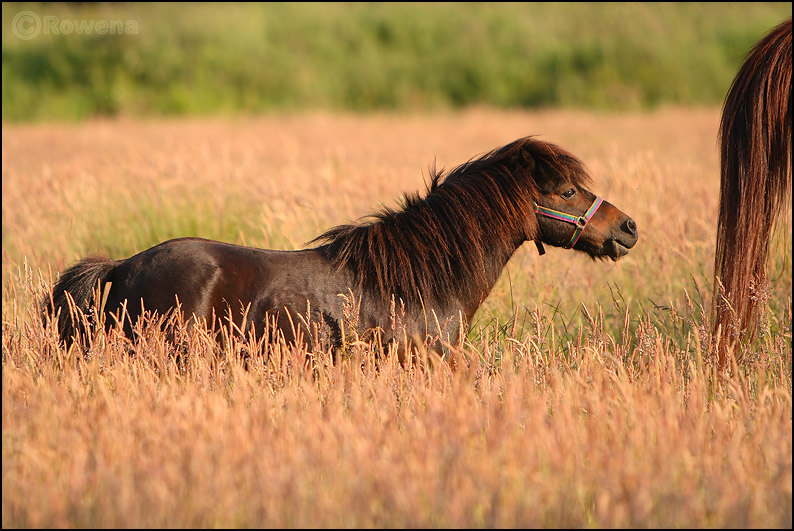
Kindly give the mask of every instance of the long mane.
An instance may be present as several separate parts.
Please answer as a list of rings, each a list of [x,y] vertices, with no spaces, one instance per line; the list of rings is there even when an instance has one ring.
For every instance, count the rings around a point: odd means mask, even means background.
[[[752,49],[733,82],[724,104],[720,128],[721,186],[716,245],[713,314],[714,333],[721,329],[724,342],[734,342],[745,330],[747,339],[752,340],[766,278],[765,270],[771,230],[775,220],[788,204],[792,186],[791,161],[791,108],[792,22],[790,18],[775,28]]]
[[[557,146],[529,137],[525,137],[463,164],[449,172],[431,170],[431,178],[423,198],[418,194],[406,194],[399,209],[386,208],[355,223],[334,227],[310,242],[325,244],[323,251],[336,268],[347,267],[354,275],[360,286],[378,294],[386,301],[393,295],[408,303],[427,301],[431,297],[440,302],[453,298],[480,294],[488,283],[495,261],[511,254],[522,240],[536,238],[538,229],[534,206],[543,179],[566,180],[578,185],[590,184],[590,178],[581,161]]]

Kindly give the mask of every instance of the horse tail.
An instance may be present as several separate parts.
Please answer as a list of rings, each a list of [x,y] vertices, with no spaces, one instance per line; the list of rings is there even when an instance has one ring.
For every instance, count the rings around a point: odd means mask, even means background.
[[[90,318],[94,303],[94,290],[103,286],[109,279],[117,263],[105,257],[93,256],[83,259],[62,273],[53,288],[51,295],[44,300],[42,318],[46,326],[49,316],[57,321],[59,335],[68,348],[75,339],[75,334],[84,337],[88,331],[85,327],[86,322],[76,310],[80,310],[84,316]]]
[[[714,293],[712,307],[712,331],[721,342],[717,360],[724,363],[726,353],[742,336],[749,341],[753,339],[766,283],[766,264],[771,230],[776,219],[788,205],[792,187],[791,158],[791,83],[792,61],[792,20],[788,19],[776,27],[751,50],[733,82],[724,102],[719,135],[721,172],[721,183],[714,274]]]

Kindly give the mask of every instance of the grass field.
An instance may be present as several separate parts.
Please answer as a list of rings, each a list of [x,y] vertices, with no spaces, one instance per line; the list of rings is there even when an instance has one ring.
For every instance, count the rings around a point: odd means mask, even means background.
[[[419,527],[792,527],[791,213],[775,239],[759,343],[728,376],[717,374],[706,349],[718,191],[716,135],[720,109],[709,107],[618,114],[577,111],[518,112],[481,108],[425,114],[284,113],[255,118],[137,119],[96,120],[78,124],[2,125],[2,351],[2,527],[358,526]],[[377,370],[370,349],[361,345],[335,367],[318,353],[316,373],[303,369],[303,353],[279,347],[268,360],[256,356],[245,371],[237,344],[221,349],[199,334],[193,335],[187,363],[178,367],[161,335],[149,333],[130,358],[118,336],[97,334],[87,359],[59,347],[35,317],[33,304],[63,268],[86,254],[99,253],[122,259],[170,237],[193,235],[260,247],[294,249],[330,226],[355,219],[424,186],[430,164],[448,168],[530,133],[577,153],[592,171],[598,193],[637,220],[641,240],[620,262],[595,262],[577,252],[551,249],[541,258],[531,244],[520,247],[477,316],[463,352],[466,362],[456,370],[423,360],[410,369],[382,359]]]

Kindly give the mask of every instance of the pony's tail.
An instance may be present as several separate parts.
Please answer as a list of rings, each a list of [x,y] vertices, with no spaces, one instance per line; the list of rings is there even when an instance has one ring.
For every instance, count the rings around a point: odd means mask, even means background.
[[[776,219],[787,206],[792,184],[791,161],[791,108],[792,22],[790,18],[775,28],[752,49],[734,80],[724,103],[719,136],[721,171],[721,184],[715,259],[712,313],[713,334],[719,343],[718,360],[724,364],[727,352],[741,339],[753,340],[760,306],[763,301],[766,282],[766,264],[771,230]]]
[[[58,334],[68,348],[76,338],[85,336],[88,332],[85,325],[91,315],[94,303],[94,290],[103,286],[109,279],[117,263],[105,257],[93,256],[83,259],[62,273],[53,288],[51,295],[46,297],[42,305],[43,309],[42,316],[45,325],[57,319]]]

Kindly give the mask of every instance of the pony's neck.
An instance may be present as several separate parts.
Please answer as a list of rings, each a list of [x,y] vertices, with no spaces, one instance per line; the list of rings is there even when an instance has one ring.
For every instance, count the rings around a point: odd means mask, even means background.
[[[450,260],[458,264],[448,282],[450,286],[456,287],[455,294],[468,322],[492,290],[509,260],[518,248],[526,239],[526,231],[514,198],[507,197],[502,190],[495,187],[488,196],[467,193],[463,186],[449,191],[448,195],[454,197],[444,215],[438,212],[438,222],[447,238],[446,248],[457,250],[456,256],[451,256]],[[426,199],[431,202],[433,195],[444,191],[443,185]],[[479,183],[474,179],[467,184],[477,188]],[[489,177],[486,183],[494,184]],[[487,205],[482,202],[488,200]]]
[[[484,264],[483,272],[477,280],[463,278],[459,279],[462,285],[468,285],[472,288],[463,291],[460,295],[466,321],[470,323],[474,315],[493,289],[511,257],[525,240],[521,237],[517,236],[510,247],[495,247]]]
[[[345,267],[361,287],[371,296],[387,301],[393,296],[403,300],[407,305],[421,305],[445,312],[462,310],[469,321],[494,286],[507,262],[527,236],[527,220],[534,220],[534,206],[526,191],[518,188],[517,180],[501,175],[494,177],[484,173],[456,175],[438,185],[435,178],[426,197],[406,196],[403,208],[398,211],[387,209],[375,215],[372,223],[337,226],[313,240],[326,243],[322,252],[337,268]]]

